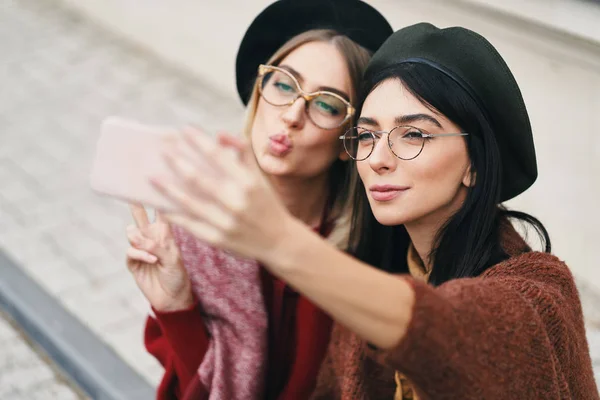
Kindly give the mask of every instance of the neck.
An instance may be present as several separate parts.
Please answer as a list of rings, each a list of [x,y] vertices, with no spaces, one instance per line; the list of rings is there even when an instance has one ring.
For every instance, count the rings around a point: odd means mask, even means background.
[[[460,190],[455,198],[451,202],[441,209],[418,220],[404,224],[412,243],[423,263],[427,272],[431,271],[433,267],[434,261],[431,257],[435,239],[438,233],[449,219],[460,209],[466,198],[466,190]]]
[[[433,221],[420,221],[409,224],[406,224],[405,226],[409,235],[414,248],[422,261],[426,271],[429,272],[433,267],[433,260],[430,259],[430,255],[433,248],[436,233],[438,232],[442,225],[441,223],[436,223]]]
[[[269,181],[291,214],[309,226],[315,227],[320,224],[323,212],[326,205],[329,189],[329,183],[328,174],[324,174],[317,177],[308,179],[302,178],[295,178],[272,176],[269,177]]]

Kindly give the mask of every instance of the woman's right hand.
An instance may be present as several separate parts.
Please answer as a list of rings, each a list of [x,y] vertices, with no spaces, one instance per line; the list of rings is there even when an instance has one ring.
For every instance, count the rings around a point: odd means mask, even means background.
[[[181,257],[180,251],[175,242],[169,223],[157,212],[155,222],[150,223],[146,210],[141,205],[131,205],[131,210],[135,224],[127,227],[127,236],[131,246],[127,252],[127,265],[137,284],[154,309],[161,312],[177,311],[191,307],[195,303],[191,283]]]

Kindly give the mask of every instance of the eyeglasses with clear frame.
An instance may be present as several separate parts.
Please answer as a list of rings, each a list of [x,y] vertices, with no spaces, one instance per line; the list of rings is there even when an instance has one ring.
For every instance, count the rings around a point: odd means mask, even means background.
[[[387,134],[388,147],[397,158],[404,160],[411,160],[416,158],[422,153],[426,142],[432,138],[439,137],[464,136],[468,136],[468,133],[452,133],[430,134],[421,129],[412,126],[402,125],[394,128],[388,132],[384,131],[374,131],[360,127],[352,127],[343,135],[338,138],[343,141],[345,150],[351,158],[357,161],[362,161],[367,159],[372,153],[378,140],[385,134]]]
[[[354,107],[343,97],[336,93],[328,91],[305,92],[301,87],[297,79],[291,72],[279,67],[260,64],[258,72],[258,85],[259,93],[266,102],[274,106],[280,107],[291,106],[297,99],[302,98],[305,100],[305,111],[310,120],[318,127],[329,130],[337,128],[343,125],[352,118],[355,112]]]

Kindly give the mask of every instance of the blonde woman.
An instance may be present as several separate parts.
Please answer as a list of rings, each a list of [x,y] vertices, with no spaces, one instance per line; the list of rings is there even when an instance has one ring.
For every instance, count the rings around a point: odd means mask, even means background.
[[[156,316],[148,319],[145,336],[146,348],[165,366],[165,374],[158,390],[158,399],[186,398],[237,399],[303,399],[311,395],[328,343],[332,322],[329,316],[285,283],[272,275],[256,261],[241,258],[206,245],[178,227],[171,229],[160,214],[152,224],[143,209],[133,206],[135,226],[129,228],[128,265],[138,285],[152,306]],[[281,0],[266,8],[252,23],[241,44],[236,65],[238,91],[247,108],[246,135],[252,143],[253,153],[263,174],[289,212],[341,249],[346,247],[349,228],[350,202],[353,186],[346,154],[338,138],[352,124],[358,84],[372,53],[393,32],[386,20],[372,7],[359,0],[317,0],[305,1]],[[193,180],[197,177],[194,170],[186,179]],[[224,189],[214,186],[215,193]]]

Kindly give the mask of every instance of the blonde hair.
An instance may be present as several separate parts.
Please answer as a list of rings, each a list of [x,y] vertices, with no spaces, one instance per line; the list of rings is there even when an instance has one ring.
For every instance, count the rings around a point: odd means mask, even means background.
[[[333,30],[325,29],[318,29],[305,32],[294,37],[287,42],[266,62],[270,65],[277,65],[294,50],[307,43],[320,41],[333,44],[345,59],[353,89],[350,94],[350,101],[356,108],[357,96],[357,91],[364,72],[371,56],[370,52],[347,37]],[[336,160],[331,167],[329,195],[335,195],[335,200],[329,215],[329,219],[335,221],[335,225],[327,240],[338,248],[347,250],[352,210],[352,198],[357,186],[358,175],[348,162]],[[255,82],[251,93],[246,112],[246,119],[244,127],[244,134],[248,139],[251,134],[260,95],[257,82]],[[354,119],[347,124],[354,123]]]

